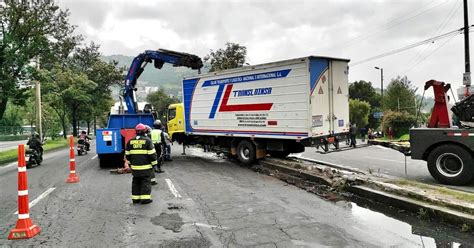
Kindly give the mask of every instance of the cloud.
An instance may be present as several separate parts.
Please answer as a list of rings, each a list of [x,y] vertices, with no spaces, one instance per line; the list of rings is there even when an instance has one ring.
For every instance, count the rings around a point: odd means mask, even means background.
[[[431,1],[406,0],[402,1],[207,1],[97,1],[59,0],[60,6],[69,8],[71,12],[71,22],[79,26],[78,31],[86,35],[89,40],[93,40],[101,44],[101,49],[104,54],[116,54],[135,55],[147,49],[163,48],[194,53],[204,57],[210,50],[223,47],[226,42],[236,42],[248,47],[248,61],[253,64],[311,55],[321,55],[348,58],[354,62],[405,46],[461,27],[462,23],[462,11],[460,1],[439,0]],[[462,37],[457,36],[445,44],[443,40],[389,57],[352,67],[350,71],[350,80],[370,80],[377,86],[380,81],[379,71],[372,68],[375,66],[384,67],[386,82],[398,75],[406,75],[420,87],[428,80],[432,78],[455,83],[455,87],[461,84],[463,68]]]

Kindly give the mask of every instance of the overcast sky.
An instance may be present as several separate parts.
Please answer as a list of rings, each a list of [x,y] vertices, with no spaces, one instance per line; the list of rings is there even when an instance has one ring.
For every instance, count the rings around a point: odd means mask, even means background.
[[[70,20],[87,39],[100,44],[102,53],[106,55],[119,54],[134,56],[145,50],[161,48],[192,53],[204,57],[209,50],[223,47],[226,42],[235,42],[246,46],[248,50],[247,62],[255,64],[311,55],[318,55],[347,58],[355,62],[409,45],[463,27],[462,0],[445,0],[339,1],[269,1],[153,1],[57,0],[60,6],[71,10]],[[460,34],[387,57],[350,67],[349,81],[364,80],[371,81],[376,87],[380,87],[380,72],[373,66],[384,67],[385,88],[391,78],[405,75],[417,86],[421,89],[425,81],[432,79],[448,82],[456,88],[462,85],[462,75],[464,71],[464,59],[463,36]]]

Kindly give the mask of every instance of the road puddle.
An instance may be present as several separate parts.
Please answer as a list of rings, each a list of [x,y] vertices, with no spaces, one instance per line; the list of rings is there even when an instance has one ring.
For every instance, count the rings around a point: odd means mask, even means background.
[[[173,213],[169,214],[165,213],[162,213],[158,216],[156,216],[152,218],[151,219],[152,224],[159,226],[161,226],[167,230],[171,230],[176,233],[181,231],[184,224],[182,219],[178,213]]]
[[[385,236],[376,237],[380,240],[385,240],[389,245],[391,242],[390,237],[397,236],[402,237],[412,242],[413,245],[417,245],[421,247],[471,247],[474,242],[474,237],[468,232],[461,232],[461,227],[458,228],[429,220],[425,219],[421,216],[407,213],[404,211],[378,204],[372,203],[365,203],[345,202],[346,207],[351,208],[352,215],[362,224],[367,224],[378,230],[388,230]],[[342,205],[339,201],[336,205]]]

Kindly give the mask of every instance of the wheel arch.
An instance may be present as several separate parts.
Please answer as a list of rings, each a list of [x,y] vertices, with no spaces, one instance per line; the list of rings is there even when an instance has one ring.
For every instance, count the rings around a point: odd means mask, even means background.
[[[467,146],[466,145],[461,143],[462,142],[446,141],[442,141],[444,142],[440,142],[433,144],[427,148],[423,154],[423,160],[427,161],[428,157],[433,150],[438,147],[444,145],[453,145],[458,146],[464,149],[469,152],[472,156],[474,156],[474,152]]]

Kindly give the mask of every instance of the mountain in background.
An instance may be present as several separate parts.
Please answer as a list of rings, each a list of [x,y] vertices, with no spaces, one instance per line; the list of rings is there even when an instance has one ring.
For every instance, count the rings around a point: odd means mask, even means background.
[[[165,63],[162,69],[158,69],[154,68],[153,64],[148,64],[138,81],[137,86],[144,87],[148,86],[151,87],[157,87],[164,88],[167,93],[177,96],[181,89],[181,85],[183,77],[193,76],[198,74],[197,70],[193,70],[189,68],[183,67],[173,67],[172,65]],[[117,62],[119,67],[125,67],[127,71],[133,61],[134,57],[130,56],[118,55],[112,55],[108,56],[103,56],[100,58],[104,61],[108,62],[113,60]],[[114,100],[118,95],[119,88],[114,89]],[[206,73],[208,69],[205,67],[201,69],[202,73]]]

